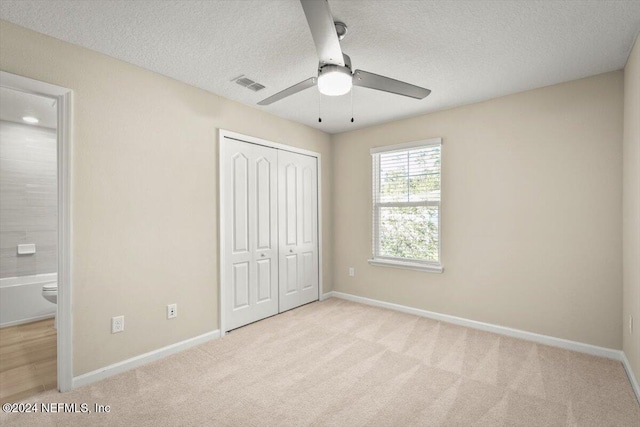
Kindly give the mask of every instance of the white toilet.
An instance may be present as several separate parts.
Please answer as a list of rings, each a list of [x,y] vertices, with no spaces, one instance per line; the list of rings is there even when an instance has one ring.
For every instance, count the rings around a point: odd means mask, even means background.
[[[58,289],[56,281],[48,284],[43,285],[42,290],[42,294],[44,298],[48,301],[52,303],[57,304],[57,299]],[[56,309],[56,313],[55,318],[54,325],[57,329],[57,307]]]

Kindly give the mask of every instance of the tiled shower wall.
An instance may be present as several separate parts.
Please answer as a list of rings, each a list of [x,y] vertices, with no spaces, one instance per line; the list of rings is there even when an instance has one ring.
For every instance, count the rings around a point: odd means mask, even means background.
[[[57,272],[57,179],[56,130],[4,121],[0,121],[0,278],[49,273]],[[17,244],[36,244],[36,253],[32,255],[17,255]]]

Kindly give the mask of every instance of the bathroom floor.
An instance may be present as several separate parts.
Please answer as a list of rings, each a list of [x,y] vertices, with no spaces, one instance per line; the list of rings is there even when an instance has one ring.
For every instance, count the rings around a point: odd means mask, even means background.
[[[16,402],[43,391],[57,388],[57,333],[54,327],[54,318],[0,329],[0,403]]]

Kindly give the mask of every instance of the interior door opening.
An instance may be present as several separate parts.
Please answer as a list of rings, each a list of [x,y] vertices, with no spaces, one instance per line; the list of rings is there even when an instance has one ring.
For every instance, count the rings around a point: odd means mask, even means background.
[[[8,388],[0,387],[0,397],[3,401],[25,399],[35,392],[57,387],[61,392],[72,389],[71,285],[70,280],[70,204],[71,90],[58,86],[9,73],[0,70],[0,150],[2,154],[2,191],[0,203],[4,209],[0,216],[3,244],[12,249],[0,264],[0,327],[5,335],[13,338],[2,343],[2,353],[13,354],[1,369],[3,375],[14,378],[18,381]]]

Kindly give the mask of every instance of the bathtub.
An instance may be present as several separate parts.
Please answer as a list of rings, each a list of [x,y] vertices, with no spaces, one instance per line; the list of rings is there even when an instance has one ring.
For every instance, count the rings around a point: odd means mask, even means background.
[[[21,324],[54,317],[56,313],[57,305],[45,300],[42,294],[42,287],[44,284],[57,282],[57,273],[35,275],[7,278],[0,279],[0,328],[10,326]]]

